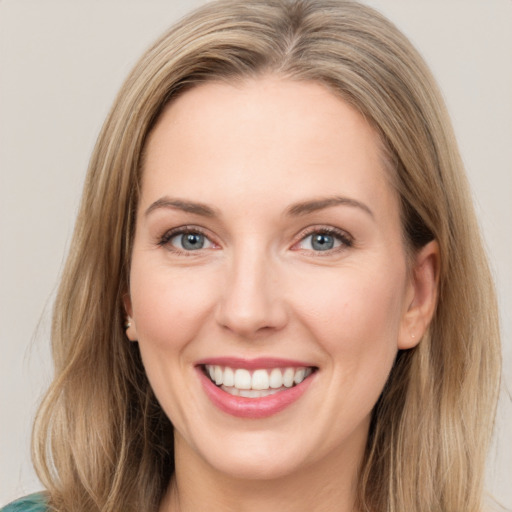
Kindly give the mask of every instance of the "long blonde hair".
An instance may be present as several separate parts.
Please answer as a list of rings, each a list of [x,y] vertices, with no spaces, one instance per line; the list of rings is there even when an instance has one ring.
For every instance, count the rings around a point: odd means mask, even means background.
[[[70,252],[55,305],[52,338],[56,377],[38,412],[33,439],[34,462],[55,510],[69,512],[156,510],[174,470],[172,427],[156,400],[146,379],[136,343],[128,343],[124,332],[122,299],[128,288],[130,258],[145,142],[164,106],[178,94],[200,83],[213,80],[231,81],[270,72],[292,79],[322,82],[366,117],[381,137],[401,200],[404,237],[411,252],[435,238],[439,243],[441,259],[438,306],[427,334],[415,349],[399,353],[388,382],[374,410],[367,448],[359,479],[359,509],[374,512],[474,512],[481,510],[484,463],[492,429],[499,383],[500,349],[495,295],[464,172],[445,107],[429,70],[409,42],[388,20],[370,8],[346,0],[223,0],[205,5],[172,28],[147,51],[126,80],[103,127],[91,160]]]

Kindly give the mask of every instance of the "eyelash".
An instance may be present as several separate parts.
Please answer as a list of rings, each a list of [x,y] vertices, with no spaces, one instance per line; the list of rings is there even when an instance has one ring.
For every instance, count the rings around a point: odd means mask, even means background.
[[[322,251],[318,250],[316,251],[309,249],[302,249],[298,248],[294,250],[303,250],[311,253],[318,257],[331,255],[336,252],[342,251],[353,246],[354,242],[353,238],[347,232],[331,226],[328,227],[324,226],[313,226],[306,228],[299,236],[299,240],[292,246],[295,247],[304,241],[309,237],[313,235],[326,235],[331,236],[341,243],[336,247]]]
[[[293,244],[292,250],[301,250],[313,253],[316,256],[322,256],[331,254],[354,246],[354,240],[347,232],[331,226],[327,227],[323,226],[312,226],[300,233],[298,241]],[[166,231],[159,239],[157,246],[165,247],[169,250],[178,254],[188,256],[193,256],[200,252],[202,248],[195,250],[184,250],[170,245],[170,241],[177,236],[189,234],[198,234],[204,236],[211,244],[216,245],[210,238],[203,229],[196,226],[183,226]],[[317,251],[309,249],[293,249],[309,237],[316,234],[331,236],[340,242],[340,246],[323,251],[319,250]]]
[[[186,256],[194,256],[201,251],[201,249],[193,250],[184,250],[177,247],[171,245],[170,242],[173,238],[182,235],[192,234],[196,234],[204,236],[211,244],[216,245],[206,233],[204,230],[196,226],[183,226],[169,230],[162,235],[158,241],[158,245],[166,248],[170,251]]]

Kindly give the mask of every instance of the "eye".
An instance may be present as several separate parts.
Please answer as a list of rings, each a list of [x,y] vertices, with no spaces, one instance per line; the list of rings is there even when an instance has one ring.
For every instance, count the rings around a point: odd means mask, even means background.
[[[343,232],[332,228],[328,229],[319,229],[310,232],[299,241],[295,246],[297,249],[318,252],[325,252],[334,250],[345,247],[349,247],[353,244],[351,238]]]
[[[170,243],[175,246],[181,249],[189,251],[198,250],[203,248],[208,241],[205,236],[199,233],[185,233],[176,235],[170,239]]]
[[[195,229],[184,228],[177,230],[171,230],[164,235],[159,243],[159,245],[165,246],[172,250],[179,252],[191,252],[214,247],[213,242],[203,233]]]

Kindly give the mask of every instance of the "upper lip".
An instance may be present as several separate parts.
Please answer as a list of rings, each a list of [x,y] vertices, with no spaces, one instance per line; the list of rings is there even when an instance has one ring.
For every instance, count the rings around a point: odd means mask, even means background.
[[[250,359],[237,357],[213,357],[202,359],[196,362],[196,366],[213,365],[235,368],[241,368],[249,370],[272,368],[280,368],[293,367],[297,368],[304,367],[316,367],[309,362],[284,358],[266,357],[254,358]]]

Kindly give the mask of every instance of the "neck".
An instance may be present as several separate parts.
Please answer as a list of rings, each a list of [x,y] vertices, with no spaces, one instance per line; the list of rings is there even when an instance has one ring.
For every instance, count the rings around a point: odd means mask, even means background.
[[[243,479],[217,471],[184,443],[177,442],[176,447],[176,471],[159,512],[251,512],[289,512],[299,510],[306,510],[316,512],[331,510],[339,512],[355,512],[358,470],[364,448],[364,443],[356,450],[352,448],[344,453],[334,452],[328,457],[281,477],[272,479],[261,478],[253,479]]]

